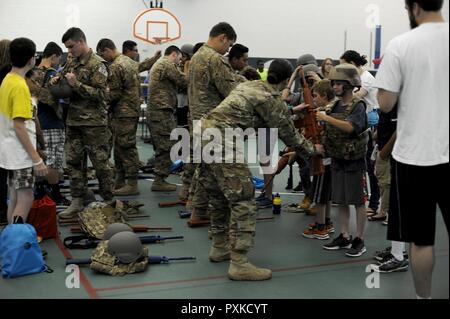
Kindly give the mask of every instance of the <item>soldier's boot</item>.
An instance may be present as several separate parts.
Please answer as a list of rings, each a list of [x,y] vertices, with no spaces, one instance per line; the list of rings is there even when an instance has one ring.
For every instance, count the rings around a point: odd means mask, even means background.
[[[69,219],[77,217],[77,214],[83,210],[83,198],[73,198],[71,204],[67,209],[60,213],[58,215],[60,219]]]
[[[182,201],[187,201],[189,196],[189,191],[190,185],[188,184],[183,183],[182,187],[179,193],[179,199]]]
[[[121,188],[114,191],[114,195],[119,196],[126,196],[139,195],[138,183],[136,179],[128,179],[127,182],[127,184]]]
[[[209,260],[212,262],[221,262],[225,261],[230,260],[231,256],[230,255],[230,247],[228,238],[228,234],[215,234],[211,236],[212,238],[212,246],[209,253]]]
[[[228,272],[228,276],[231,280],[244,281],[258,281],[267,280],[272,277],[272,271],[269,269],[259,268],[250,263],[246,255],[247,251],[231,251],[231,260]]]
[[[299,209],[304,210],[309,210],[312,203],[312,201],[306,194],[302,202],[299,206]]]
[[[172,184],[165,181],[162,177],[156,176],[151,188],[151,191],[164,192],[176,191],[177,187],[175,184]]]
[[[120,172],[116,172],[115,181],[114,189],[117,190],[118,190],[124,187],[125,185],[125,178],[124,174]]]

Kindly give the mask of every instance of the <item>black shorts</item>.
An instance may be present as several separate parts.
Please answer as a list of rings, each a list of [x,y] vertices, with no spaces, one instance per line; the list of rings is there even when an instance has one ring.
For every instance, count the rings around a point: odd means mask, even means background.
[[[391,170],[392,178],[391,182],[389,215],[388,234],[388,239],[396,241],[413,243],[419,246],[433,246],[435,241],[436,217],[436,207],[438,204],[442,214],[448,231],[448,194],[445,188],[438,184],[439,179],[448,177],[449,164],[427,167],[414,166],[403,164],[391,159]]]
[[[313,177],[312,188],[311,187],[312,197],[312,201],[317,204],[321,204],[326,205],[331,199],[331,166],[326,164],[324,174]]]

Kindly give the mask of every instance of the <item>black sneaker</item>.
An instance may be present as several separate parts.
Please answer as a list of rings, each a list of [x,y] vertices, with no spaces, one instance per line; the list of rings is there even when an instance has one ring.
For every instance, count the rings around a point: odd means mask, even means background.
[[[347,256],[352,257],[358,257],[365,253],[366,251],[365,244],[364,246],[364,241],[362,240],[358,237],[356,237],[353,241],[351,247],[346,253]]]
[[[397,260],[392,254],[389,254],[383,261],[383,262],[378,265],[372,265],[372,269],[377,272],[384,273],[389,273],[403,271],[407,271],[409,267],[409,260],[405,259],[401,261]]]
[[[387,247],[387,248],[381,251],[377,251],[374,256],[374,260],[375,258],[378,262],[383,263],[390,255],[391,257],[391,247]],[[405,250],[403,253],[404,260],[405,259],[409,259],[409,257]]]
[[[347,249],[351,247],[352,245],[352,238],[350,235],[350,239],[348,239],[344,238],[342,233],[330,243],[323,245],[322,247],[327,250],[332,250]]]

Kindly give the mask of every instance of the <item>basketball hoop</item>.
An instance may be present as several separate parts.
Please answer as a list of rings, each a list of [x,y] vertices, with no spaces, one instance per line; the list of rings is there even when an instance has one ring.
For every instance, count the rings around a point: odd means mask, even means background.
[[[161,45],[163,41],[166,41],[170,38],[164,37],[153,37],[154,43],[157,45]]]

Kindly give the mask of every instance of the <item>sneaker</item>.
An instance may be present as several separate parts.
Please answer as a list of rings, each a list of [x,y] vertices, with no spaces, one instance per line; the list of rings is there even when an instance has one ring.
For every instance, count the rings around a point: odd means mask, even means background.
[[[258,200],[257,203],[257,207],[258,209],[271,208],[272,206],[272,200],[266,197],[263,198],[265,199]]]
[[[374,259],[378,261],[379,263],[383,263],[385,261],[390,257],[388,256],[392,256],[391,251],[391,247],[387,247],[387,248],[381,251],[376,251],[374,257]],[[404,259],[409,259],[409,257],[406,251],[404,251],[403,254]]]
[[[358,257],[365,253],[366,252],[366,248],[364,244],[364,241],[362,240],[358,237],[356,237],[353,241],[351,247],[346,253],[347,256],[352,257]]]
[[[330,234],[335,232],[334,224],[331,222],[327,224],[325,225],[327,226],[325,226],[328,233]]]
[[[328,232],[330,234],[335,232],[335,228],[333,223],[331,220],[330,222],[325,224],[325,228]],[[308,225],[309,229],[313,229],[316,225],[316,223],[312,223]]]
[[[327,250],[332,250],[347,249],[351,247],[352,245],[352,238],[350,235],[350,239],[348,239],[344,238],[342,233],[330,243],[323,245],[322,247]]]
[[[67,207],[71,205],[71,201],[66,198],[67,197],[62,196],[56,203],[57,206],[67,206]]]
[[[383,261],[383,262],[378,265],[372,265],[372,269],[377,272],[384,273],[388,273],[402,271],[407,271],[409,267],[409,263],[408,259],[405,259],[401,261],[397,260],[392,254],[389,254]]]
[[[321,230],[319,229],[317,225],[315,225],[312,229],[308,227],[302,234],[305,238],[315,239],[324,240],[329,239],[329,233],[327,232],[325,227]]]
[[[265,199],[266,198],[264,193],[262,193],[257,197],[255,199],[257,202]]]
[[[294,193],[298,193],[303,192],[303,188],[300,182],[292,191]]]

